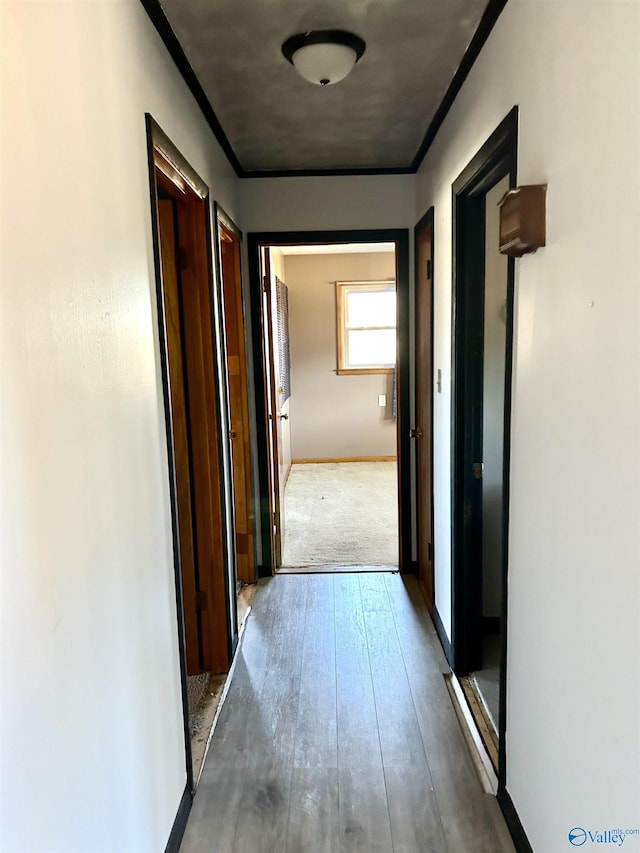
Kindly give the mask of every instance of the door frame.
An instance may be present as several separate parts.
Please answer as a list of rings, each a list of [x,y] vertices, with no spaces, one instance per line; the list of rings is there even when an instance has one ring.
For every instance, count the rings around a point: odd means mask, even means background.
[[[417,238],[420,231],[426,226],[430,226],[431,236],[431,253],[430,260],[431,268],[430,309],[430,325],[429,329],[430,341],[431,385],[430,389],[431,399],[429,425],[430,480],[429,484],[430,498],[430,531],[431,553],[430,558],[431,572],[431,614],[435,608],[435,538],[434,531],[435,525],[434,494],[434,407],[435,399],[433,378],[434,374],[435,354],[434,343],[435,321],[434,315],[435,305],[435,209],[433,204],[414,226],[414,287],[417,288],[418,266],[418,255]],[[417,576],[419,576],[420,550],[420,531],[418,479],[419,475],[418,456],[418,447],[416,447],[415,463],[416,479],[416,535],[418,554]],[[416,419],[417,419],[418,403],[417,369],[414,386]]]
[[[149,181],[151,225],[155,280],[158,342],[167,453],[169,495],[171,522],[177,629],[186,771],[186,787],[176,821],[185,822],[196,787],[192,761],[187,684],[187,667],[184,606],[177,500],[175,452],[173,430],[169,370],[166,317],[163,286],[155,155],[157,151],[175,172],[168,178],[178,187],[187,185],[204,203],[204,220],[207,257],[207,283],[211,308],[211,325],[213,339],[219,331],[215,315],[216,292],[214,287],[210,193],[207,186],[193,169],[150,114],[146,112],[145,116]],[[232,635],[226,545],[225,529],[221,533],[225,564],[223,571],[225,598],[225,617],[227,644],[227,668],[230,663],[237,638]],[[213,340],[214,362],[212,366],[214,385],[219,390],[221,379],[215,339]],[[216,424],[218,464],[222,472],[224,464],[222,449],[221,417]],[[222,476],[220,482],[220,506],[223,514],[228,499]],[[220,400],[219,392],[215,402]]]
[[[272,460],[269,469],[270,494],[273,502],[271,517],[272,521],[271,527],[272,533],[270,543],[274,565],[281,562],[284,537],[284,510],[282,499],[286,481],[282,482],[281,474],[282,424],[277,369],[279,362],[278,342],[276,338],[277,314],[277,289],[278,277],[273,269],[271,253],[269,247],[263,247],[262,261],[263,284],[262,299],[261,303],[263,310],[261,318],[263,345],[263,364],[265,369],[269,364],[269,398],[271,402],[271,417],[267,417],[267,429],[270,434],[270,447],[266,447],[267,460]],[[278,525],[274,524],[277,518]]]
[[[451,516],[452,520],[452,619],[451,666],[457,676],[465,676],[475,668],[482,627],[482,574],[473,549],[474,525],[481,524],[481,481],[473,479],[470,458],[483,432],[478,412],[482,394],[477,378],[478,370],[482,372],[482,362],[477,360],[477,352],[483,350],[482,329],[484,290],[485,193],[507,174],[512,188],[516,185],[518,122],[518,108],[514,107],[463,170],[452,186],[452,251],[453,255],[452,326]],[[509,490],[515,271],[514,259],[509,257],[507,278],[506,336],[504,398],[501,642],[498,795],[506,792],[506,705],[508,570]]]
[[[247,526],[251,533],[251,561],[246,582],[253,583],[256,579],[255,514],[253,508],[253,480],[250,442],[251,434],[250,395],[248,373],[246,314],[246,303],[243,285],[243,236],[241,230],[220,204],[216,201],[214,205],[216,278],[219,283],[223,310],[225,305],[223,268],[222,259],[222,242],[219,231],[221,225],[237,241],[238,255],[238,283],[241,309],[240,320],[243,327],[238,331],[244,341],[244,358],[240,366],[243,391],[246,398],[245,427],[248,438],[245,445],[244,437],[239,437],[242,442],[243,463],[245,472],[245,484],[247,503]],[[227,320],[226,314],[222,317],[226,336]],[[231,413],[230,400],[228,400],[229,414]],[[236,564],[236,580],[238,574]],[[225,354],[227,349],[225,344]]]
[[[251,323],[253,338],[253,359],[256,417],[256,434],[258,446],[258,477],[260,501],[260,525],[262,544],[262,558],[258,567],[259,577],[268,577],[274,573],[274,556],[271,544],[271,521],[273,508],[271,507],[268,464],[266,451],[267,433],[266,390],[262,359],[262,317],[260,270],[260,248],[268,246],[353,243],[394,242],[396,246],[397,326],[398,356],[396,380],[397,384],[397,425],[399,544],[399,568],[402,573],[415,573],[416,564],[412,559],[410,448],[409,426],[410,422],[409,323],[410,319],[409,304],[409,231],[405,229],[371,229],[367,230],[336,230],[257,232],[247,234],[249,269]]]

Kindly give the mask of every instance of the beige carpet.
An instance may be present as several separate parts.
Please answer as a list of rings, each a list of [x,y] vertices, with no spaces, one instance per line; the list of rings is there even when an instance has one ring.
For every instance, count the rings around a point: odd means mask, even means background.
[[[381,566],[398,567],[398,551],[397,466],[395,462],[360,462],[350,463],[297,464],[292,466],[285,492],[285,532],[282,567],[308,567]]]

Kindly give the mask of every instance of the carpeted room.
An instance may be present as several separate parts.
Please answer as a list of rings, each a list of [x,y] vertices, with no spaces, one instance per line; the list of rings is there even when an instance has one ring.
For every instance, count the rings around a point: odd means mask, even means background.
[[[282,567],[319,568],[353,567],[364,568],[397,567],[398,563],[397,464],[391,461],[314,464],[293,464],[285,491],[285,528]]]

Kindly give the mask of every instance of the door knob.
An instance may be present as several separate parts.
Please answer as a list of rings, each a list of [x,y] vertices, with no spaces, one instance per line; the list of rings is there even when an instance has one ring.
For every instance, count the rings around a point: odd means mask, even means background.
[[[410,429],[410,437],[418,439],[423,437],[423,433],[422,429],[418,428],[414,428],[416,429]]]
[[[287,420],[289,419],[289,415],[285,413],[286,414],[280,414],[278,417],[282,420]]]

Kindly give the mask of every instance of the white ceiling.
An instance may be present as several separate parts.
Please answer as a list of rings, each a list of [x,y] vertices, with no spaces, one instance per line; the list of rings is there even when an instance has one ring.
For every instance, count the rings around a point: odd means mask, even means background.
[[[438,110],[487,7],[488,0],[161,0],[162,8],[244,172],[308,170],[408,169],[412,166],[430,124]],[[366,40],[366,52],[346,80],[328,87],[315,86],[302,79],[281,53],[282,43],[293,34],[316,29],[346,29]]]

